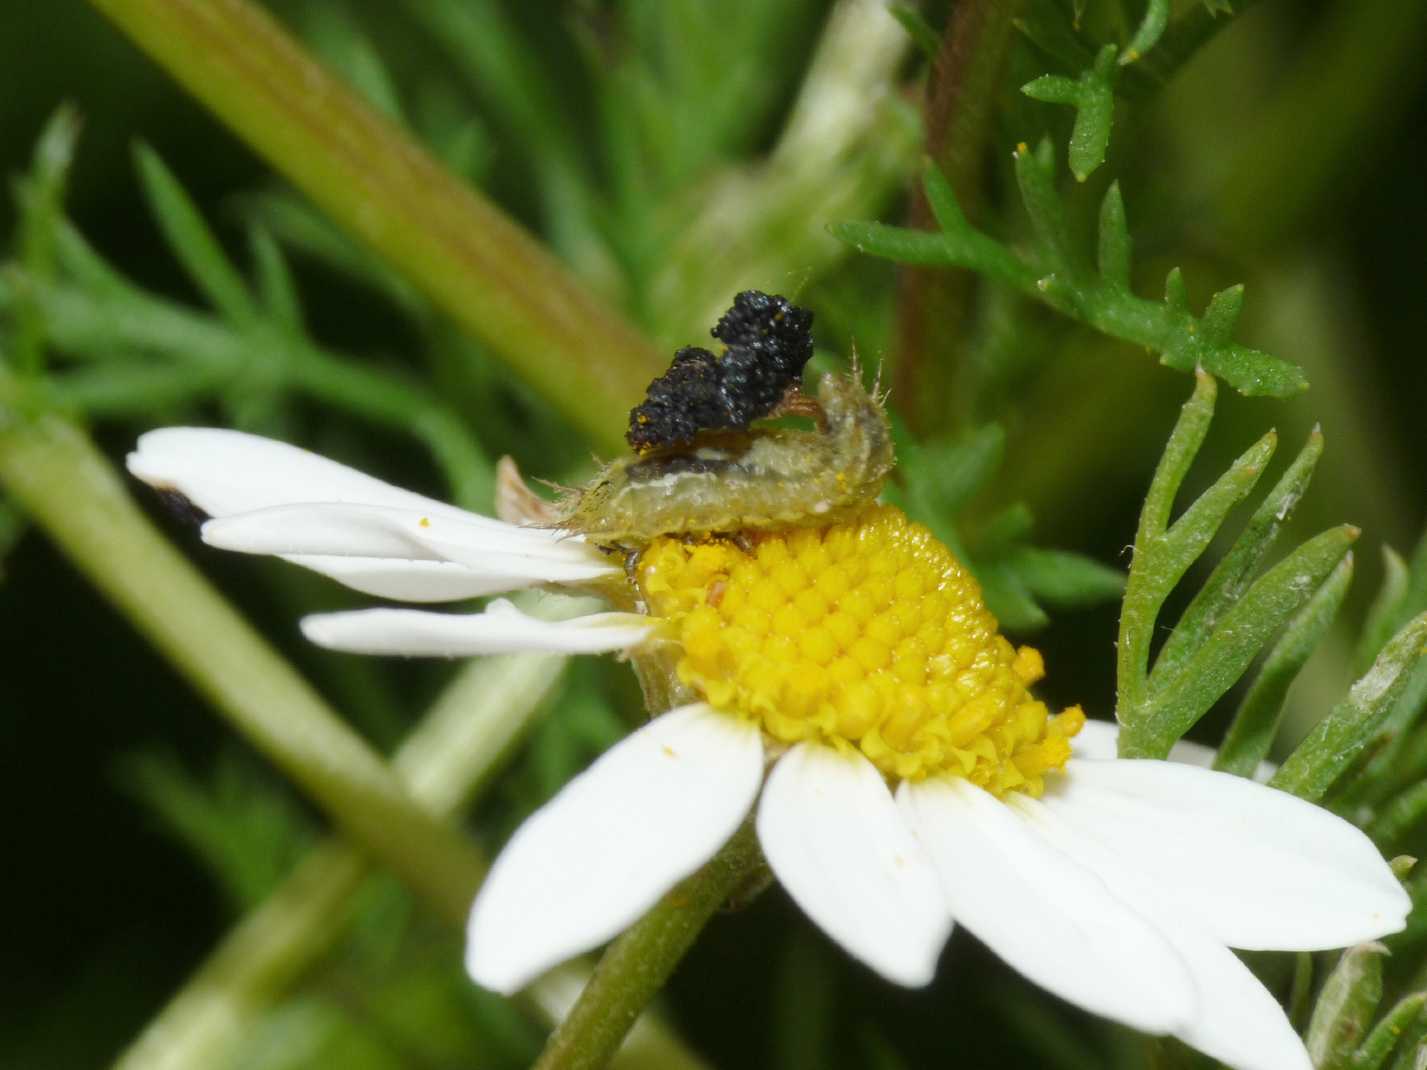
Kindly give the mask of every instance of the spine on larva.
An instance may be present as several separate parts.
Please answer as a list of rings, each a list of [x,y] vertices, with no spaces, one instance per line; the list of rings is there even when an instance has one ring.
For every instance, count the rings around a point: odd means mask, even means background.
[[[816,431],[772,430],[750,432],[667,456],[624,458],[608,466],[590,484],[561,502],[555,526],[579,532],[605,545],[638,548],[658,536],[673,534],[714,534],[827,524],[875,499],[894,462],[890,430],[881,402],[864,388],[857,376],[828,375],[819,383],[818,402],[825,418]]]

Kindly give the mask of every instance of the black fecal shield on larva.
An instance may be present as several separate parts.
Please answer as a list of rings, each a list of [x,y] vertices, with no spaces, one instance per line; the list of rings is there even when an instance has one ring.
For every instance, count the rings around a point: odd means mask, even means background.
[[[645,452],[653,449],[690,443],[701,430],[728,426],[730,417],[718,358],[707,350],[696,347],[685,347],[677,352],[669,370],[649,385],[645,401],[631,412],[627,440],[636,451]]]
[[[710,333],[728,347],[720,357],[698,347],[679,349],[669,370],[649,385],[645,400],[631,411],[627,442],[638,452],[687,446],[703,431],[739,431],[773,411],[791,387],[801,381],[803,370],[812,353],[812,312],[793,305],[785,298],[756,291],[739,293],[731,306]]]

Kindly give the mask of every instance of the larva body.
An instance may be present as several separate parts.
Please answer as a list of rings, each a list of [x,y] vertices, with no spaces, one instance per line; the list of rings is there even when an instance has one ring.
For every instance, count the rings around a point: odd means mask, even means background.
[[[742,532],[827,524],[875,498],[894,461],[888,420],[878,400],[866,391],[856,376],[824,375],[817,396],[825,425],[813,431],[777,429],[746,432],[710,440],[688,451],[623,458],[610,464],[586,487],[574,492],[559,504],[556,526],[581,533],[601,545],[637,549],[660,535]]]

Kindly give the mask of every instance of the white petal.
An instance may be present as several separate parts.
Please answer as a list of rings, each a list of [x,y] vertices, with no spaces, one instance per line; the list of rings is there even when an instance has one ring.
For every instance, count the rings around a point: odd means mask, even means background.
[[[1206,769],[1211,768],[1218,752],[1213,748],[1193,741],[1180,739],[1173,744],[1168,755],[1168,760],[1174,762]]]
[[[1118,738],[1121,727],[1115,722],[1089,719],[1071,742],[1075,758],[1091,760],[1116,760],[1118,756]],[[1217,755],[1216,749],[1188,740],[1179,740],[1173,744],[1168,756],[1170,761],[1207,768],[1211,768]],[[1278,769],[1273,762],[1260,761],[1252,778],[1260,783],[1266,783]]]
[[[1168,755],[1168,761],[1208,769],[1212,768],[1217,756],[1217,749],[1192,741],[1180,739],[1172,745]],[[1261,784],[1266,784],[1278,770],[1277,764],[1262,759],[1257,763],[1251,779]]]
[[[158,488],[180,492],[208,515],[218,517],[285,504],[308,502],[346,502],[388,506],[445,515],[470,516],[461,509],[393,486],[321,456],[281,442],[231,430],[178,427],[147,432],[138,439],[138,449],[128,455],[127,464],[132,475]]]
[[[511,573],[501,574],[493,568],[481,573],[453,562],[325,555],[284,555],[285,560],[320,573],[360,592],[382,598],[411,602],[430,603],[460,600],[511,591],[548,582]]]
[[[1186,1043],[1237,1070],[1313,1070],[1306,1048],[1280,1004],[1233,952],[1206,935],[1169,922],[1162,928],[1178,952],[1188,963],[1202,1001],[1190,1024],[1174,1034]]]
[[[602,653],[627,649],[647,639],[653,627],[647,617],[626,613],[601,613],[560,621],[547,621],[527,615],[505,600],[497,600],[479,614],[447,614],[405,609],[375,609],[312,615],[301,621],[302,632],[312,642],[331,649],[364,654],[422,656],[470,656],[511,652]]]
[[[325,558],[346,556],[411,561],[452,561],[484,581],[484,594],[548,583],[574,583],[614,574],[619,569],[588,543],[551,531],[523,529],[477,516],[435,516],[417,511],[377,506],[311,503],[258,510],[207,521],[202,530],[204,541],[218,548],[242,552],[282,555],[290,559],[315,556]]]
[[[1091,760],[1116,760],[1118,756],[1118,740],[1120,728],[1117,722],[1100,720],[1087,720],[1082,729],[1072,740],[1072,749],[1076,758]],[[1211,766],[1216,754],[1214,749],[1191,741],[1180,740],[1173,745],[1169,757],[1174,761],[1207,768]]]
[[[1226,947],[1211,934],[1176,915],[1179,905],[1164,898],[1160,890],[1137,866],[1135,856],[1119,856],[1066,820],[1062,808],[1023,797],[1013,799],[1013,808],[1072,857],[1104,879],[1117,894],[1153,915],[1158,929],[1185,962],[1193,978],[1198,997],[1195,1013],[1173,1033],[1185,1042],[1238,1070],[1312,1070],[1306,1049],[1280,1005],[1250,970]]]
[[[966,781],[937,778],[914,784],[903,782],[897,797],[907,820],[932,857],[954,918],[1018,971],[1060,997],[1096,1013],[1149,1033],[1168,1033],[1186,1024],[1193,1014],[1196,997],[1186,965],[1152,923],[1114,894],[1103,881],[1054,847],[1005,804]]]
[[[764,771],[760,731],[751,724],[698,703],[661,715],[611,749],[520,827],[497,860],[475,902],[469,923],[466,966],[477,983],[502,993],[514,992],[549,967],[608,940],[643,915],[667,890],[709,858],[738,828],[755,798]]]
[[[1231,775],[1169,762],[1130,760],[1107,762],[1071,760],[1063,777],[1047,792],[1045,803],[1082,832],[1102,843],[1112,857],[1128,860],[1159,888],[1168,913],[1193,918],[1198,925],[1229,946],[1265,950],[1307,950],[1348,946],[1402,929],[1411,900],[1366,834],[1328,811],[1283,792]]]
[[[1072,750],[1075,757],[1093,760],[1110,760],[1116,758],[1119,729],[1117,722],[1089,719],[1071,741]]]
[[[769,778],[759,806],[757,830],[768,864],[799,906],[849,953],[897,984],[918,986],[930,983],[952,922],[930,863],[904,823],[879,771],[860,754],[841,754],[827,746],[801,742],[780,759]]]
[[[341,503],[304,503],[260,509],[211,520],[203,525],[204,541],[215,547],[249,553],[276,554],[324,554],[421,559],[448,559],[479,567],[490,556],[524,557],[540,563],[576,565],[600,575],[617,571],[601,553],[579,539],[552,530],[523,528],[471,514],[444,516],[416,510]]]

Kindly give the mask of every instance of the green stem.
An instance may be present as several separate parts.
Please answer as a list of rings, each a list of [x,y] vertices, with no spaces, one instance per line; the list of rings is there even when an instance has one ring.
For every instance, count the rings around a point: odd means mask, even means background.
[[[595,1070],[608,1064],[641,1012],[666,981],[708,920],[764,863],[751,823],[744,826],[710,862],[671,891],[643,918],[610,945],[573,1009],[554,1033],[532,1070]]]
[[[186,1067],[221,1065],[221,1060],[234,1051],[257,1018],[335,944],[348,923],[351,904],[370,869],[363,855],[339,839],[326,840],[309,853],[286,880],[261,906],[241,921],[115,1063],[112,1070],[181,1070]]]
[[[152,526],[131,500],[118,474],[76,426],[46,415],[30,421],[17,419],[0,430],[0,483],[94,583],[213,704],[229,723],[306,791],[356,843],[399,876],[444,919],[462,924],[484,869],[480,858],[463,836],[419,807],[388,767]]]
[[[932,68],[924,110],[928,154],[950,184],[963,211],[973,219],[978,218],[983,197],[983,169],[1000,78],[1013,33],[1013,23],[1021,5],[1020,0],[964,0],[953,7]],[[944,416],[950,397],[970,398],[970,390],[953,391],[953,381],[963,370],[965,322],[969,316],[974,279],[966,272],[938,272],[907,266],[900,275],[898,299],[898,358],[894,371],[894,389],[899,398],[919,400],[915,407],[906,401],[908,416],[918,426],[930,426]],[[925,194],[919,191],[912,201],[909,223],[918,229],[931,225],[933,215]]]
[[[246,0],[90,0],[159,64],[341,225],[367,243],[451,317],[482,340],[602,446],[618,445],[623,413],[665,363],[646,340],[599,303],[540,244],[479,195],[448,173],[406,134],[361,102],[346,86],[315,61],[270,16]]]

